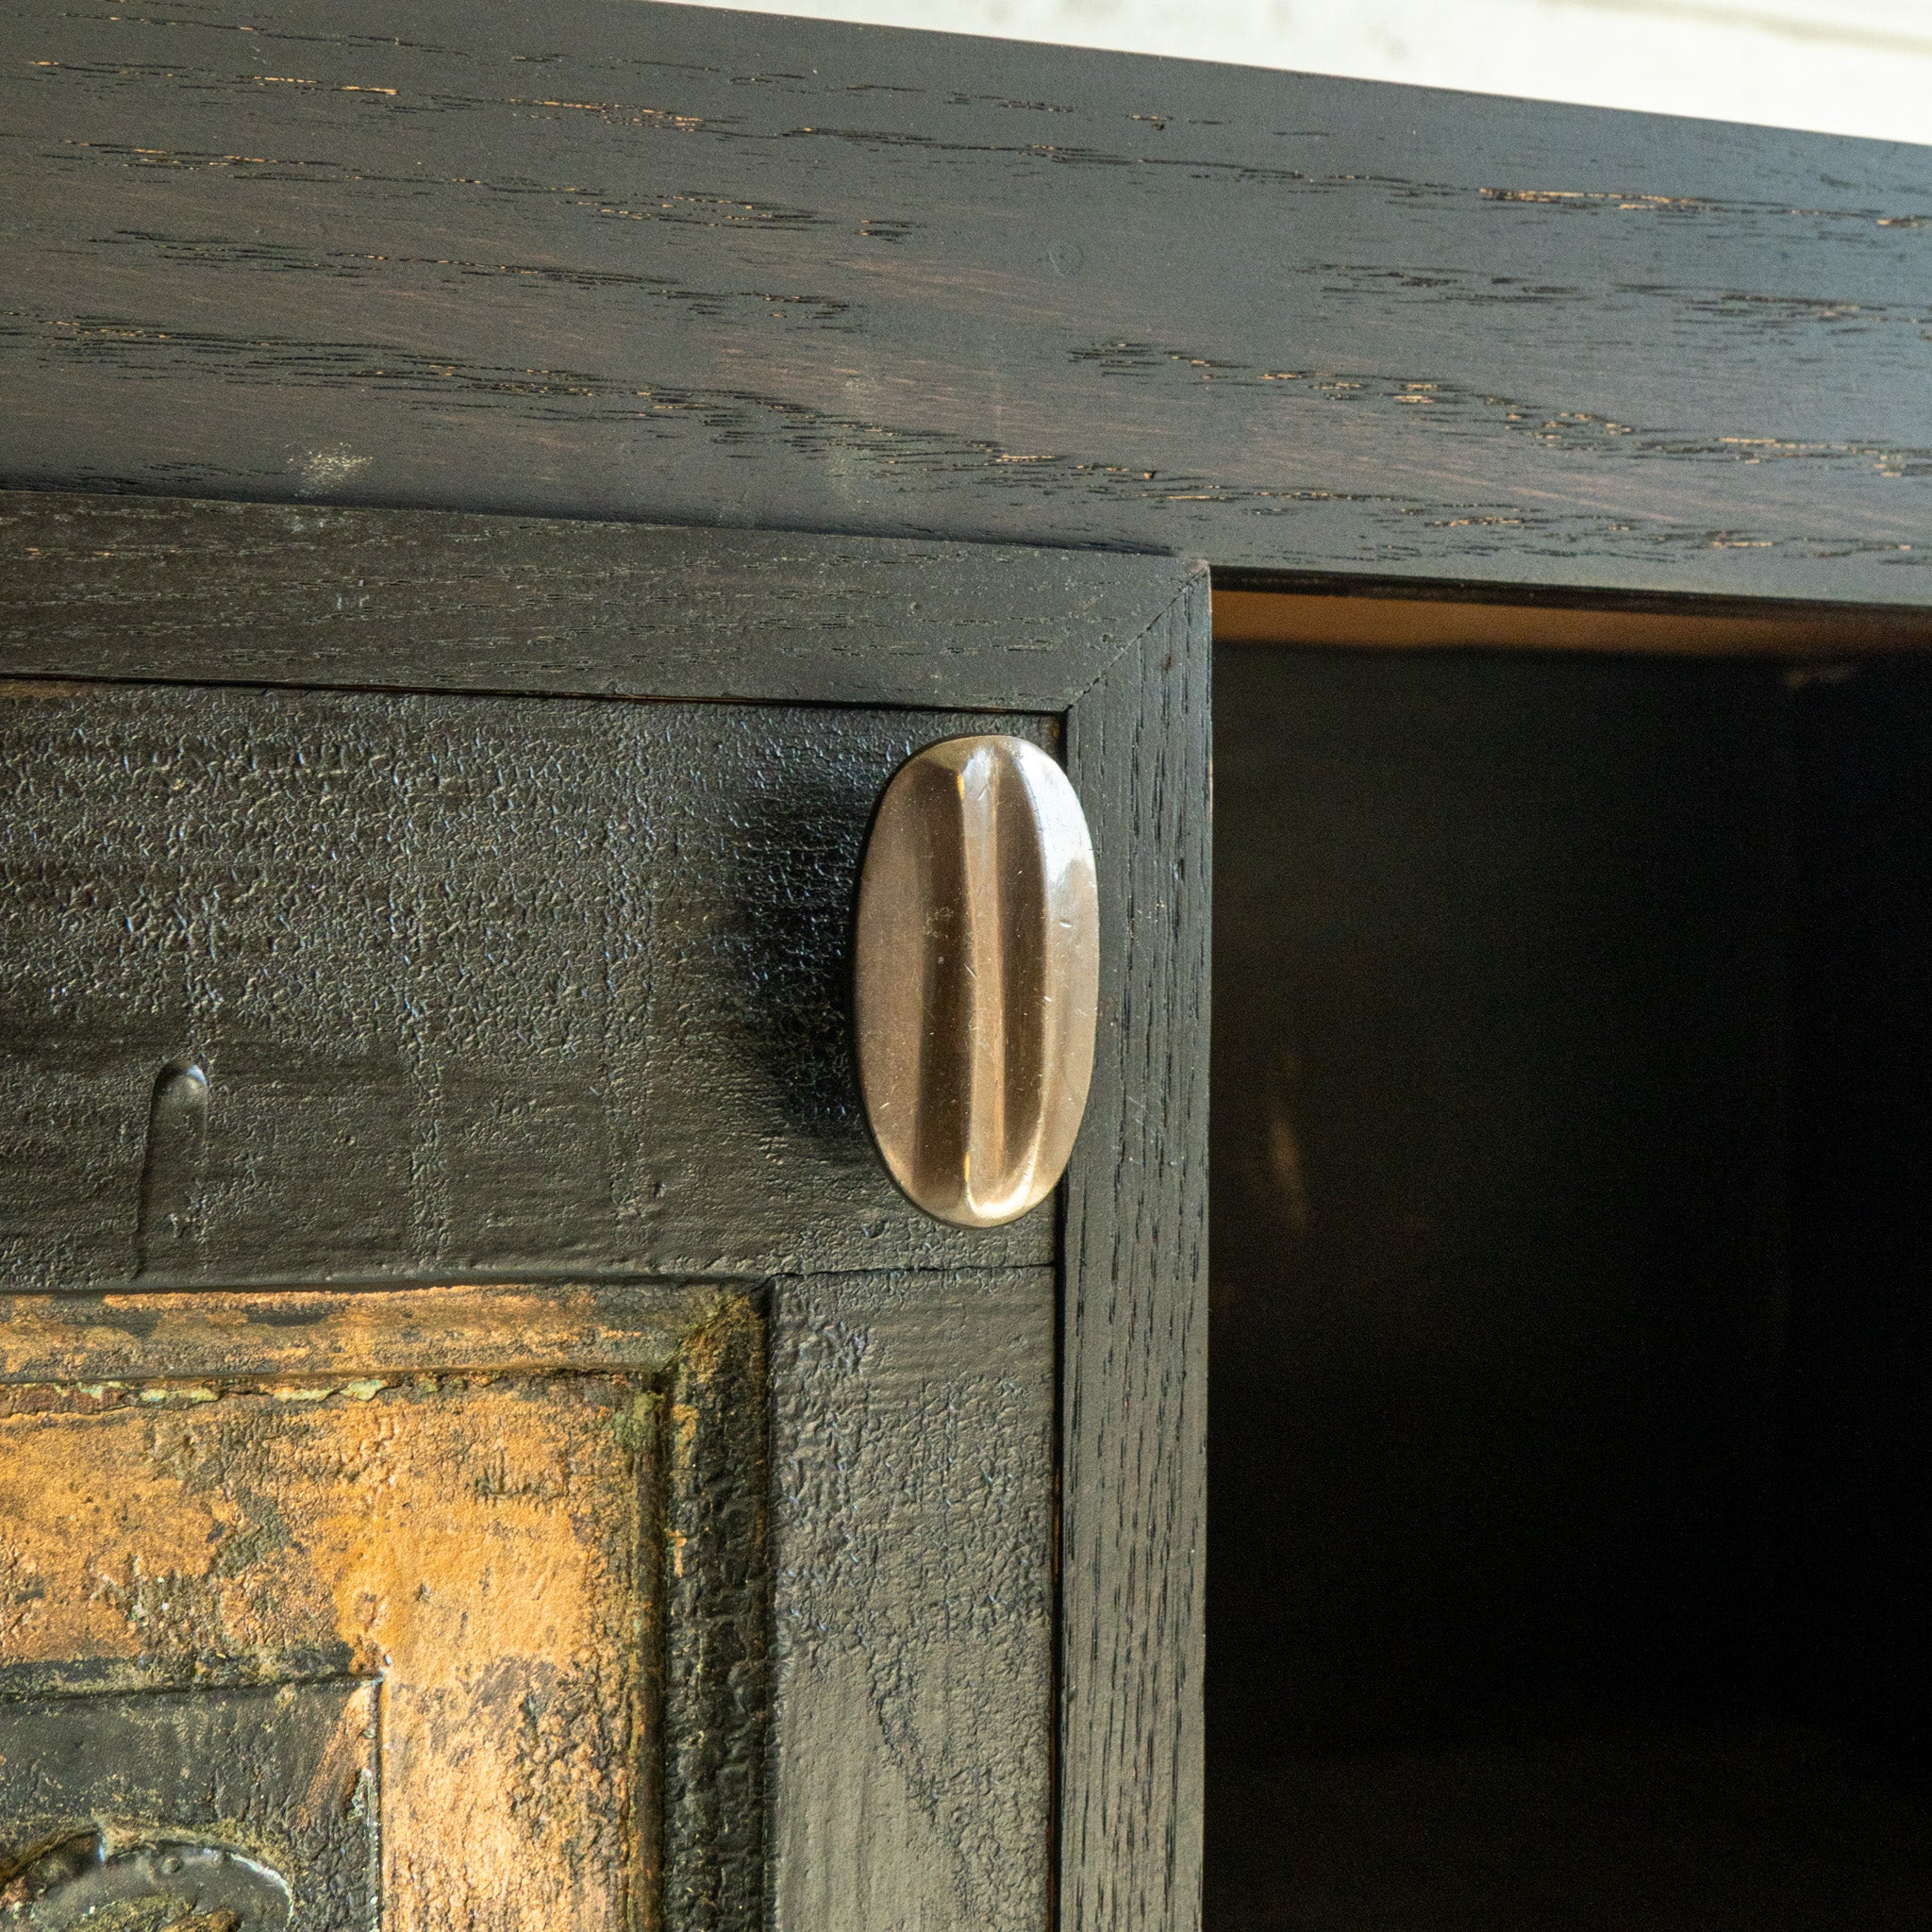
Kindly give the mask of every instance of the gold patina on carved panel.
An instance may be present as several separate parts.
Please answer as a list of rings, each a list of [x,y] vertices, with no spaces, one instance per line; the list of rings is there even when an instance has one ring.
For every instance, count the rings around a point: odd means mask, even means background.
[[[586,1932],[742,1920],[757,1905],[763,1623],[763,1322],[759,1293],[670,1286],[437,1288],[12,1297],[0,1309],[0,1922],[32,1925],[338,1928],[567,1925]]]

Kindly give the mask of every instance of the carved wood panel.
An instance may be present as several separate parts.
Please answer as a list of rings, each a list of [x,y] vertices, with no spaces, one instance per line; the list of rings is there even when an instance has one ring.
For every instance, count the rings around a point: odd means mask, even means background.
[[[740,1926],[758,1917],[766,1610],[763,1291],[666,1286],[15,1296],[0,1315],[0,1911],[23,1924],[193,1923],[320,1932],[349,1928]]]

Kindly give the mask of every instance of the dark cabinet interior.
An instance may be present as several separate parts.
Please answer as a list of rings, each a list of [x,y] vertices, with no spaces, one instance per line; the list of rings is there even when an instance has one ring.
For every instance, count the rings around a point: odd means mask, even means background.
[[[1329,650],[1228,643],[1218,650],[1208,1919],[1225,1932],[1524,1932],[1932,1926],[1932,1353],[1926,959],[1932,934],[1932,664],[1908,655],[1800,663],[1512,650]]]

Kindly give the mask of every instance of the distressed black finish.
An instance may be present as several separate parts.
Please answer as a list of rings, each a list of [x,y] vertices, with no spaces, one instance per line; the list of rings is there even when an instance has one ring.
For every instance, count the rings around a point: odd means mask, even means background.
[[[1059,710],[1084,691],[1186,579],[1182,565],[1025,548],[876,542],[748,532],[724,541],[702,532],[565,521],[301,508],[0,491],[0,674],[578,694]]]
[[[781,1267],[1049,1260],[1052,1209],[979,1238],[946,1229],[903,1201],[873,1154],[855,1085],[846,1024],[845,952],[852,896],[873,800],[911,751],[973,724],[970,714],[572,702],[191,688],[0,685],[0,755],[9,807],[0,834],[1,1249],[13,1286],[76,1288],[183,1266],[161,1224],[190,1229],[196,1275],[232,1281],[589,1269],[765,1273]],[[207,1089],[181,1125],[172,1067],[203,1069]],[[159,1197],[186,1188],[192,1134],[196,1192],[164,1212]],[[1051,742],[1050,720],[1011,723]]]
[[[662,1578],[665,1737],[662,1794],[663,1911],[679,1932],[758,1932],[764,1922],[767,1754],[770,1738],[770,1625],[773,1585],[768,1514],[772,1484],[768,1447],[770,1297],[721,1296],[709,1319],[685,1341],[661,1414],[665,1549]]]
[[[291,1920],[292,1901],[280,1874],[223,1845],[165,1836],[130,1847],[101,1832],[88,1832],[54,1848],[34,1862],[19,1882],[26,1893],[9,1911],[9,1918],[22,1926],[51,1929],[79,1924],[179,1923],[222,1927],[224,1932],[282,1932]]]
[[[896,1932],[910,1922],[966,1932],[1039,1932],[1050,1898],[1054,1647],[1055,1270],[817,1277],[777,1284],[774,1321],[774,1736],[771,1877],[772,1932]]]
[[[54,497],[8,502],[16,570],[0,734],[11,827],[1,900],[12,1130],[5,1196],[10,1286],[47,1288],[124,1369],[145,1344],[90,1288],[290,1280],[397,1283],[463,1274],[620,1278],[642,1271],[719,1284],[720,1312],[691,1331],[664,1405],[668,1488],[660,1874],[672,1925],[736,1932],[770,1904],[780,1924],[1036,1929],[1056,1893],[1065,1924],[1191,1926],[1198,1890],[1208,606],[1205,573],[1168,561],[844,540],[770,540],[423,515]],[[985,719],[1063,753],[1095,834],[1104,905],[1101,1063],[1063,1204],[999,1231],[940,1230],[893,1194],[858,1126],[845,1030],[843,955],[859,845],[876,791],[911,748]],[[732,1280],[773,1274],[771,1355]]]
[[[281,0],[270,17],[218,0],[121,15],[22,0],[7,13],[8,91],[0,184],[12,216],[0,475],[6,482],[978,537],[1204,553],[1219,565],[1920,603],[1932,417],[1924,290],[1932,190],[1924,151],[1890,144],[1151,59],[603,0],[544,9],[475,0],[422,13],[374,0]]]
[[[375,1686],[347,1677],[333,1681],[0,1702],[0,1902],[26,1901],[57,1881],[33,1866],[52,1852],[78,1876],[83,1843],[102,1823],[146,1826],[156,1839],[231,1847],[264,1866],[290,1888],[294,1909],[283,1922],[294,1932],[375,1932],[378,1884],[375,1797],[380,1757]],[[243,1918],[249,1932],[277,1920]]]
[[[156,1075],[143,1138],[134,1241],[134,1274],[151,1278],[175,1273],[192,1276],[201,1259],[202,1208],[207,1191],[207,1125],[208,1088],[205,1072],[197,1065],[168,1063]]]

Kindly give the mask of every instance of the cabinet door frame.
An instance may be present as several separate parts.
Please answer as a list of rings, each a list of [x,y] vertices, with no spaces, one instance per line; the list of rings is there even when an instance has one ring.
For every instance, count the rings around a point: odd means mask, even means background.
[[[1061,1194],[1056,1808],[1058,1924],[1185,1929],[1198,1914],[1205,1468],[1209,633],[1206,568],[1170,559],[957,543],[764,535],[422,511],[295,508],[147,497],[0,492],[0,678],[294,687],[1049,713],[1061,720],[1063,755],[1093,832],[1101,883],[1102,1024],[1089,1110]]]

